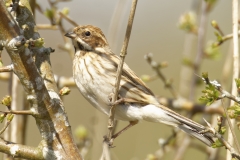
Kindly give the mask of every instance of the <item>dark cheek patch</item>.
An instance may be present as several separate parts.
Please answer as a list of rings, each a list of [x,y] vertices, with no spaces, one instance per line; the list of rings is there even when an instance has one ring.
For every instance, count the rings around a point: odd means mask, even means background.
[[[83,50],[84,48],[78,41],[77,44],[80,50]]]

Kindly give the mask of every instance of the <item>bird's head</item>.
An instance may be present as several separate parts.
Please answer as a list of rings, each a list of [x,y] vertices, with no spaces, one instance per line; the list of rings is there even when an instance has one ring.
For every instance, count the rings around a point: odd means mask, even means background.
[[[76,51],[80,50],[83,51],[95,51],[102,52],[103,49],[109,47],[108,43],[103,33],[100,28],[90,25],[86,25],[82,26],[79,26],[74,28],[72,32],[69,32],[64,35],[72,39],[75,50]]]

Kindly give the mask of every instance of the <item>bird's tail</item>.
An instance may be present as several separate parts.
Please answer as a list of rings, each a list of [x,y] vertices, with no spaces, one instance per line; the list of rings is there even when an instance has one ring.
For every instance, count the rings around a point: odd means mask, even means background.
[[[212,133],[208,132],[204,132],[204,130],[207,128],[202,125],[195,122],[177,113],[162,105],[158,104],[156,105],[149,105],[146,107],[142,107],[143,111],[141,112],[144,113],[143,119],[147,121],[164,123],[168,125],[171,125],[179,128],[185,132],[198,139],[207,145],[211,147],[214,142],[214,136]]]
[[[214,135],[212,133],[208,132],[204,132],[206,128],[207,127],[202,126],[202,125],[195,122],[187,118],[176,113],[172,111],[170,113],[166,113],[170,116],[176,120],[180,122],[177,126],[179,128],[190,135],[198,139],[207,145],[211,147],[214,142],[214,138],[213,140]]]
[[[198,133],[202,131],[200,130],[199,130],[195,128],[194,128],[191,126],[189,126],[185,124],[182,125],[179,125],[178,127],[185,132],[194,137],[198,139],[207,145],[211,147],[214,141],[213,138],[213,134],[206,132],[208,133]]]

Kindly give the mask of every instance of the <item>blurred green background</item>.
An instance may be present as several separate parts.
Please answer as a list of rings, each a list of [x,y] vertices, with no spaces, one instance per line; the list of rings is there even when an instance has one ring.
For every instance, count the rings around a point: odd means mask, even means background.
[[[178,91],[179,87],[179,80],[184,49],[186,37],[191,36],[178,28],[179,17],[186,12],[190,11],[200,0],[186,0],[182,1],[170,0],[160,0],[156,1],[150,0],[145,1],[139,0],[135,16],[126,62],[139,76],[145,74],[152,75],[155,73],[143,58],[145,54],[150,52],[154,54],[154,60],[158,62],[167,61],[169,65],[163,72],[167,78],[173,79],[173,85]],[[125,5],[120,12],[123,16],[118,22],[118,29],[113,37],[109,31],[110,24],[113,19],[114,12],[120,0],[72,0],[71,2],[58,4],[59,10],[67,6],[70,10],[69,16],[81,25],[90,24],[100,27],[108,38],[113,51],[118,55],[121,49],[128,19],[129,11],[132,2],[125,0]],[[114,160],[141,160],[146,159],[147,155],[154,152],[159,149],[158,138],[167,138],[172,132],[172,128],[161,124],[142,122],[137,125],[116,139],[114,143],[116,147],[111,150]],[[85,159],[94,160],[99,159],[102,149],[102,138],[107,132],[107,117],[93,108],[81,95],[79,91],[75,88],[71,88],[71,92],[69,96],[64,97],[64,104],[73,132],[79,124],[86,127],[88,131],[88,135],[92,142],[92,146]],[[58,48],[58,44],[64,44],[59,31],[39,30],[39,31],[45,42],[45,46],[54,48],[55,52],[51,54],[51,61],[53,70],[55,74],[68,77],[72,76],[72,61],[69,55]],[[225,33],[230,33],[232,25],[231,19],[231,1],[219,0],[208,16],[207,19],[207,26],[206,45],[209,40],[215,41],[216,37],[214,35],[214,30],[211,26],[211,20],[216,20],[219,24]],[[200,71],[208,71],[211,79],[220,79],[223,63],[226,55],[229,49],[229,41],[221,46],[221,55],[216,61],[208,60],[204,60]],[[37,146],[40,141],[40,135],[36,126],[34,119],[30,117],[27,124],[28,128],[27,135],[27,145]],[[172,98],[170,92],[164,88],[163,83],[159,80],[147,83],[156,95]],[[183,160],[199,160],[206,159],[206,155],[193,148],[189,148],[184,156]],[[49,20],[37,11],[36,14],[36,24],[49,24]],[[8,94],[8,82],[0,82],[0,98]],[[46,0],[42,1],[37,1],[43,9],[50,8]],[[5,65],[11,63],[8,56],[5,52],[2,56],[2,58]],[[117,130],[121,129],[129,123],[120,121]],[[166,154],[166,159],[173,159],[175,153],[171,152]],[[192,45],[196,46],[197,41],[196,36],[192,35],[192,41]],[[64,27],[71,29],[71,25],[65,21]],[[196,53],[196,48],[192,48],[192,59]],[[197,103],[200,96],[200,88],[198,91],[198,97],[195,98]],[[17,94],[23,94],[20,86]],[[190,82],[185,86],[190,88]],[[19,104],[21,104],[21,98],[19,98]],[[232,77],[229,77],[230,82]]]

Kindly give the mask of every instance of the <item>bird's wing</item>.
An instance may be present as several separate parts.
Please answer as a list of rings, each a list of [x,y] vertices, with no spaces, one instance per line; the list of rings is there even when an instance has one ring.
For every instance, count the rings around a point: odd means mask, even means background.
[[[138,76],[130,69],[126,63],[124,63],[123,67],[121,80],[119,92],[120,96],[126,100],[123,101],[131,103],[139,103],[143,105],[149,104],[149,102],[152,103],[158,103],[153,93]],[[116,55],[114,53],[114,56],[112,56],[112,61],[113,59],[114,63],[119,64],[119,60],[120,58]]]

